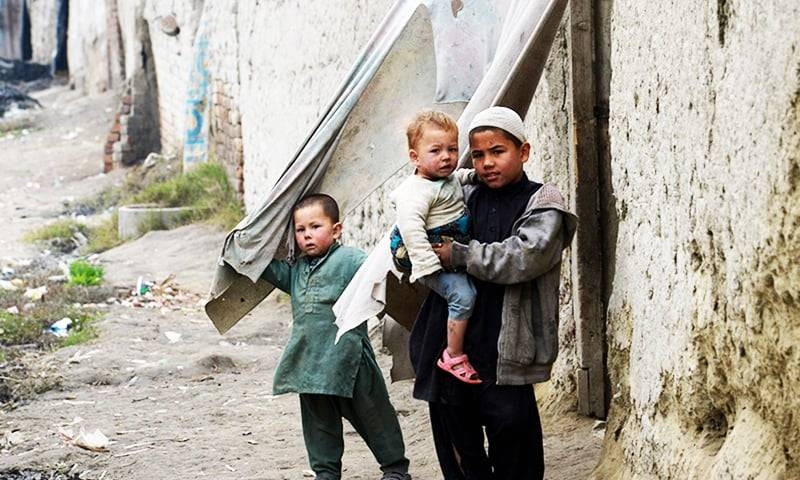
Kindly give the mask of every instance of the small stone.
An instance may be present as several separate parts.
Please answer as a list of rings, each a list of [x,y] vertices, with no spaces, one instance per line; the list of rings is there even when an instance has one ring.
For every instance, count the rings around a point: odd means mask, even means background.
[[[160,27],[163,33],[169,36],[177,36],[180,32],[180,28],[174,15],[168,15],[161,18],[160,23]]]
[[[34,288],[29,288],[24,292],[24,296],[34,301],[38,301],[42,299],[47,292],[47,287],[45,286]]]

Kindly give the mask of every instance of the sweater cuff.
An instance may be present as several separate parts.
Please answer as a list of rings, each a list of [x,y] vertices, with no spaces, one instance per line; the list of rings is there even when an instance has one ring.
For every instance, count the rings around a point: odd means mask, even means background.
[[[451,246],[451,259],[450,257],[452,267],[466,267],[469,248],[468,246],[457,242],[453,242]]]

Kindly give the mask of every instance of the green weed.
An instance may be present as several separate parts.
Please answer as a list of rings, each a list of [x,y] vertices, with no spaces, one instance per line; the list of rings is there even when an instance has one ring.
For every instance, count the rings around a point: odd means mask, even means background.
[[[18,345],[35,343],[42,334],[43,326],[41,322],[36,319],[25,316],[11,314],[4,312],[0,312],[0,344],[7,345]]]
[[[71,285],[88,286],[95,286],[100,284],[104,275],[104,271],[101,266],[93,265],[83,260],[78,260],[71,263],[69,267],[69,282]]]
[[[225,169],[221,164],[213,162],[206,162],[195,167],[188,172],[164,181],[151,184],[142,191],[133,197],[133,203],[154,203],[164,207],[177,207],[182,206],[193,207],[194,211],[187,220],[192,221],[209,219],[222,210],[231,209],[241,211],[238,197],[229,183]]]
[[[220,163],[208,162],[195,167],[188,172],[166,180],[152,183],[131,198],[129,203],[140,204],[156,204],[163,207],[192,207],[191,211],[187,212],[177,223],[183,224],[201,221],[207,221],[223,228],[233,228],[244,215],[240,200],[228,181],[226,170]],[[159,219],[155,219],[142,230],[163,229],[164,225]]]
[[[231,229],[243,218],[244,212],[242,204],[237,194],[230,184],[224,166],[213,161],[209,161],[180,174],[170,173],[179,170],[179,165],[166,164],[149,170],[139,167],[131,171],[124,184],[105,191],[93,199],[82,200],[72,207],[96,211],[108,208],[113,205],[154,204],[164,207],[188,207],[192,208],[173,224],[178,225],[204,221],[224,229]],[[86,234],[89,243],[83,248],[83,253],[92,253],[105,251],[122,243],[118,235],[118,214],[114,213],[111,217],[97,226],[89,228]],[[168,228],[160,217],[155,215],[140,226],[140,231],[162,230]]]
[[[115,247],[123,243],[118,234],[118,215],[115,211],[111,216],[98,225],[91,228],[88,237],[89,240],[84,249],[85,253],[98,253]]]
[[[87,342],[92,339],[97,337],[97,332],[94,326],[96,318],[95,316],[81,313],[83,314],[78,314],[73,318],[73,322],[68,332],[68,336],[62,340],[61,345],[64,347],[82,344]]]
[[[89,229],[86,225],[71,219],[61,219],[25,234],[25,240],[29,242],[34,242],[57,241],[66,242],[70,240],[78,233],[84,234],[84,236],[88,234]]]

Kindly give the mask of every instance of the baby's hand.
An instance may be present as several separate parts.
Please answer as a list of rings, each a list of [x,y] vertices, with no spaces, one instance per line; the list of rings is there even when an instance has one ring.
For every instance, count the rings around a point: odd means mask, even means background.
[[[432,244],[433,251],[438,257],[443,268],[449,271],[452,267],[451,262],[452,241],[444,241],[446,242]]]

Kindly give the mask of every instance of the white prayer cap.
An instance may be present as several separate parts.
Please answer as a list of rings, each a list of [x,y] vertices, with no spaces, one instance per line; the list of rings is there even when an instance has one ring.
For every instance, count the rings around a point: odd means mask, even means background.
[[[495,106],[486,109],[478,113],[472,120],[469,126],[469,132],[481,127],[490,127],[502,129],[523,143],[527,142],[523,122],[517,113],[506,107]]]

